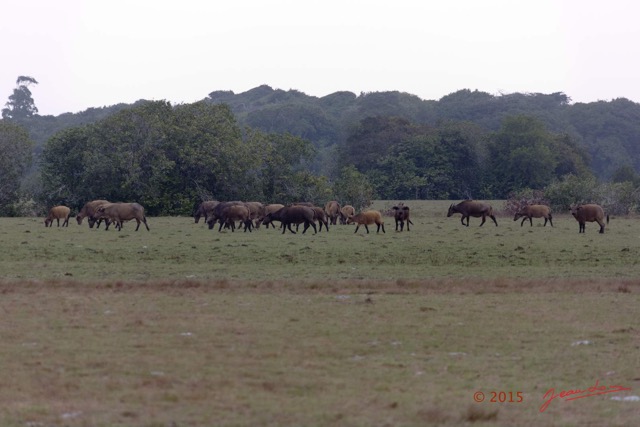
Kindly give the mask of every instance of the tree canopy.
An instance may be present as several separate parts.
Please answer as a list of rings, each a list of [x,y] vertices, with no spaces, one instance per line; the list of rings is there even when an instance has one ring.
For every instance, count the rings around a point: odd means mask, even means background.
[[[16,83],[17,87],[14,89],[13,94],[9,96],[9,99],[2,110],[2,115],[3,119],[20,119],[29,118],[38,113],[38,110],[33,99],[32,94],[29,88],[30,84],[39,84],[34,78],[27,76],[18,76]]]
[[[315,178],[301,166],[313,154],[313,148],[309,142],[289,134],[265,134],[251,131],[244,135],[227,106],[201,102],[173,107],[165,101],[153,101],[120,111],[94,124],[61,131],[49,140],[43,152],[41,164],[43,192],[41,196],[43,203],[48,204],[58,201],[78,207],[88,200],[136,201],[144,205],[151,214],[190,214],[195,202],[212,198],[223,200],[281,199],[298,200],[308,195],[309,185]]]
[[[147,204],[152,212],[187,212],[198,198],[249,199],[278,202],[338,198],[337,194],[350,194],[344,186],[352,182],[360,182],[358,193],[372,192],[368,198],[411,199],[503,198],[514,192],[547,187],[569,175],[582,179],[635,183],[640,166],[640,105],[625,99],[585,104],[571,104],[570,98],[562,92],[550,94],[492,94],[464,89],[432,102],[409,94],[395,91],[364,93],[338,92],[319,98],[293,90],[286,91],[263,85],[242,93],[215,91],[198,103],[173,105],[165,101],[138,101],[132,105],[120,104],[57,117],[33,115],[19,119],[4,118],[22,126],[35,143],[33,154],[38,162],[22,176],[42,204],[64,199],[76,204],[93,197],[136,200]],[[18,88],[38,83],[22,76]],[[358,180],[345,180],[345,174]]]

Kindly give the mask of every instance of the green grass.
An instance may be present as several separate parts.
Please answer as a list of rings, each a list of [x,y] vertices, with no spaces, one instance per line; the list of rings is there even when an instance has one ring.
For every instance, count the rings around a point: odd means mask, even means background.
[[[592,223],[581,236],[572,217],[555,215],[556,227],[524,226],[505,216],[498,217],[499,227],[472,218],[470,228],[460,226],[460,216],[446,218],[447,202],[411,202],[414,226],[410,232],[396,233],[389,217],[385,234],[354,232],[355,226],[333,226],[329,233],[291,235],[263,229],[252,233],[211,231],[187,218],[149,218],[151,231],[133,232],[135,225],[128,222],[122,232],[95,230],[72,223],[68,229],[45,228],[39,218],[0,219],[0,311],[4,320],[0,324],[0,424],[4,426],[92,426],[329,425],[334,426],[513,425],[633,425],[640,412],[640,403],[610,400],[612,396],[639,395],[640,335],[638,331],[640,224],[634,218],[614,218],[603,236]],[[591,387],[597,379],[600,385],[623,385],[632,391],[568,401],[555,400],[543,414],[539,410],[547,389],[565,390]],[[522,392],[523,402],[490,403],[491,392]],[[488,401],[475,403],[473,394],[483,391]],[[386,210],[392,202],[377,202],[375,207]]]
[[[577,223],[569,216],[556,215],[554,227],[542,227],[541,221],[522,227],[510,217],[499,217],[499,227],[488,222],[479,228],[480,219],[472,218],[470,228],[460,225],[460,215],[446,218],[446,202],[432,202],[438,207],[421,209],[427,202],[414,202],[412,232],[395,233],[392,218],[386,218],[386,233],[377,235],[374,229],[368,234],[362,228],[354,235],[355,226],[334,226],[329,233],[284,235],[273,229],[261,229],[251,233],[208,230],[203,224],[194,224],[191,218],[148,218],[152,231],[134,231],[136,223],[128,223],[122,232],[98,230],[73,224],[68,228],[45,228],[38,218],[1,219],[0,238],[4,243],[0,249],[0,267],[4,278],[49,280],[55,278],[91,281],[180,279],[301,280],[323,280],[327,278],[351,280],[387,280],[456,277],[497,278],[550,278],[637,277],[640,272],[640,225],[636,219],[614,219],[603,236],[599,234],[597,225],[588,222],[586,234],[579,234]],[[391,204],[379,202],[380,209]]]

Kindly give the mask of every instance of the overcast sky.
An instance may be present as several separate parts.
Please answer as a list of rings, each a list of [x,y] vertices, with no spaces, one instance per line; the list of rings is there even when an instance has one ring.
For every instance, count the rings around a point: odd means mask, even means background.
[[[125,0],[95,1],[74,0],[3,0],[0,18],[1,61],[0,72],[0,107],[8,100],[20,75],[31,76],[40,83],[30,87],[40,115],[53,115],[145,99],[190,103],[205,98],[213,90],[231,90],[238,94],[263,84],[282,90],[294,89],[319,98],[337,91],[368,92],[399,90],[433,101],[461,89],[481,90],[493,94],[520,92],[537,93],[565,92],[574,102],[590,102],[624,97],[640,103],[640,1],[552,0],[464,0],[450,1],[250,0],[205,1]]]

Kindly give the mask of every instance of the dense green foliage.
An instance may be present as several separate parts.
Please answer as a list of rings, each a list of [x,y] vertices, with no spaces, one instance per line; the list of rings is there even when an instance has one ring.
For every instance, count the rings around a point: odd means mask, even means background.
[[[299,165],[313,155],[313,148],[309,142],[291,135],[264,134],[258,131],[249,131],[244,136],[228,106],[201,102],[173,107],[163,100],[140,104],[136,107],[122,110],[94,124],[65,130],[58,133],[47,142],[41,158],[42,186],[43,191],[40,198],[45,205],[62,203],[79,208],[87,200],[102,199],[117,201],[136,201],[144,205],[150,214],[190,214],[195,203],[212,198],[223,200],[284,200],[291,201],[301,198],[312,200],[323,200],[326,194],[310,194],[314,188],[323,188],[323,183]]]
[[[640,163],[640,105],[624,99],[586,104],[571,104],[565,93],[493,95],[464,89],[432,102],[401,92],[361,93],[339,92],[318,98],[294,90],[282,91],[264,85],[239,94],[228,91],[213,91],[205,100],[192,104],[172,105],[164,101],[146,101],[88,110],[81,113],[3,119],[26,128],[34,142],[35,168],[27,171],[21,186],[43,205],[60,202],[76,206],[91,198],[102,197],[115,200],[138,200],[154,212],[185,213],[198,201],[209,198],[255,200],[282,202],[309,200],[321,203],[336,197],[342,203],[359,204],[371,199],[422,199],[503,198],[526,189],[560,189],[569,175],[583,182],[613,182],[638,188]],[[602,203],[620,191],[599,192]],[[575,196],[565,193],[556,203],[565,205],[561,199]]]
[[[3,120],[0,125],[0,215],[11,215],[17,213],[13,210],[20,201],[22,194],[20,190],[21,180],[31,163],[32,144],[26,131],[19,126]]]

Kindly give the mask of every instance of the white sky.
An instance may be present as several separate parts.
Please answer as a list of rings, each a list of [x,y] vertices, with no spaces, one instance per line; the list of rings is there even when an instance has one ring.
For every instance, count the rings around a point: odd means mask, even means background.
[[[640,103],[640,2],[632,0],[448,0],[320,0],[180,0],[54,0],[3,0],[0,10],[0,108],[9,98],[20,75],[31,76],[40,83],[30,87],[40,115],[53,115],[145,99],[190,103],[204,98],[213,90],[231,90],[238,94],[265,83],[275,89],[295,89],[310,95],[321,97],[337,91],[366,92],[399,90],[433,101],[461,89],[479,90],[494,94],[519,92],[566,93],[575,102],[590,102],[624,97]]]

